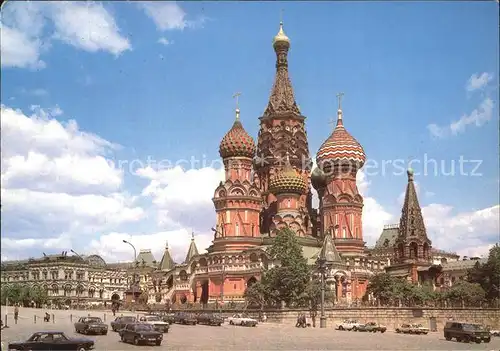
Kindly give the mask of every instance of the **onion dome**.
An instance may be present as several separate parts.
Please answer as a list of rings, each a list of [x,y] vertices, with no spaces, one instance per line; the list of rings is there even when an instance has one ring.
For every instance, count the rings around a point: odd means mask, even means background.
[[[312,186],[316,189],[321,189],[326,187],[327,185],[327,178],[324,172],[318,167],[316,167],[311,174],[311,180]]]
[[[290,45],[290,40],[286,35],[284,32],[283,27],[283,23],[281,20],[280,24],[280,28],[278,34],[274,37],[273,41],[273,45],[275,48],[279,46],[284,46],[289,47]]]
[[[307,190],[307,185],[304,179],[298,172],[294,170],[290,163],[288,154],[286,160],[284,169],[272,178],[269,183],[269,189],[273,194],[288,193],[305,194]]]
[[[253,139],[245,130],[240,120],[240,111],[237,107],[236,112],[236,118],[234,123],[232,127],[228,132],[223,138],[220,144],[219,153],[222,158],[237,157],[244,157],[253,158],[256,150],[255,143]]]
[[[336,164],[349,163],[356,166],[359,169],[364,165],[366,158],[365,152],[359,142],[343,127],[342,111],[339,107],[338,112],[338,117],[336,126],[333,132],[330,136],[321,146],[317,153],[316,160],[319,167],[325,172],[329,169],[331,165]]]

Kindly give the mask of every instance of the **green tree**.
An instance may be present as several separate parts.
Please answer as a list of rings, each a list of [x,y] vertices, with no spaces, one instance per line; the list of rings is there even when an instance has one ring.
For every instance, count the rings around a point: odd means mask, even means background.
[[[487,262],[483,264],[477,262],[473,268],[469,270],[467,277],[467,281],[471,283],[475,283],[480,285],[486,294],[485,296],[488,301],[498,300],[500,295],[500,246],[497,244],[490,249]]]
[[[266,250],[271,260],[278,264],[262,274],[261,281],[256,283],[247,289],[245,293],[247,303],[261,306],[266,305],[278,306],[283,302],[287,307],[298,306],[307,304],[308,299],[307,288],[311,278],[311,270],[302,254],[302,249],[294,232],[287,228],[279,230],[272,245]]]
[[[457,281],[450,289],[446,291],[445,295],[446,299],[453,303],[455,306],[459,304],[476,305],[476,306],[484,300],[486,296],[485,292],[481,285],[477,283],[472,283],[465,281]]]
[[[285,228],[278,231],[273,243],[267,250],[268,254],[273,261],[278,262],[278,265],[272,268],[265,273],[261,281],[267,288],[269,294],[268,296],[271,303],[276,304],[283,302],[289,307],[300,304],[304,297],[304,293],[311,278],[311,272],[306,260],[303,256],[301,247],[294,232],[291,229]]]

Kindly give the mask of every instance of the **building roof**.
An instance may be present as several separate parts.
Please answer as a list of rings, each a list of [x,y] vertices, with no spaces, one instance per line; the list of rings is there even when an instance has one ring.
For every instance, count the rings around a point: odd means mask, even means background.
[[[487,258],[482,258],[484,259],[475,260],[469,259],[471,260],[464,260],[452,261],[444,263],[441,264],[442,267],[444,271],[465,270],[470,269],[474,267],[476,263],[483,264],[487,262]]]
[[[193,231],[191,241],[184,263],[188,263],[193,257],[199,255],[199,254],[195,241],[194,237],[194,233]]]
[[[169,252],[168,243],[167,241],[166,243],[165,250],[159,265],[159,269],[161,270],[168,271],[174,268],[175,267],[175,263],[172,258]]]
[[[288,72],[288,63],[287,56],[290,45],[290,39],[284,34],[282,22],[281,24],[279,32],[274,41],[273,46],[277,56],[275,78],[268,104],[264,113],[264,117],[272,116],[277,113],[291,113],[300,116],[300,111],[296,103],[293,89]]]
[[[337,124],[331,135],[327,139],[320,147],[317,153],[316,161],[319,167],[327,173],[328,173],[333,163],[349,162],[350,164],[354,164],[361,168],[365,162],[366,156],[364,151],[361,145],[345,128],[343,124],[343,113],[339,106],[338,113]]]
[[[308,187],[303,177],[291,166],[288,152],[285,161],[284,169],[272,178],[269,183],[269,190],[274,194],[287,193],[306,194]]]
[[[240,120],[240,111],[238,107],[236,110],[236,118],[230,130],[226,134],[223,138],[220,144],[219,149],[219,154],[223,159],[233,157],[244,157],[253,158],[255,154],[256,148],[255,143],[252,137],[247,133],[242,124]]]
[[[156,265],[156,260],[153,255],[150,249],[142,249],[137,256],[136,260],[136,264],[140,266],[144,266],[155,267]]]
[[[329,234],[326,234],[323,243],[322,247],[319,253],[318,258],[323,258],[325,259],[327,263],[341,263],[343,262],[341,257],[336,248],[334,243]]]
[[[430,245],[431,243],[427,235],[422,213],[414,183],[414,173],[412,169],[408,169],[407,173],[408,179],[405,195],[404,203],[402,209],[399,227],[399,233],[397,241],[407,242],[410,240],[417,240],[420,242],[426,242]]]
[[[383,230],[380,236],[375,245],[375,249],[388,248],[393,248],[395,244],[398,235],[399,225],[397,224],[391,224],[393,225],[388,225],[384,226]]]

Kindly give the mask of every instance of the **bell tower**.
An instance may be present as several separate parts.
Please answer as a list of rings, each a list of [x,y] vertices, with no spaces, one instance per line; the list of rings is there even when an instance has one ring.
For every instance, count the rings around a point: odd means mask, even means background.
[[[286,35],[283,28],[283,22],[281,22],[278,34],[274,37],[273,46],[276,56],[276,70],[274,82],[267,106],[260,120],[260,129],[258,135],[257,150],[254,162],[255,173],[254,178],[257,185],[261,191],[264,202],[264,210],[262,214],[261,233],[269,233],[273,217],[277,211],[277,200],[273,193],[268,190],[272,178],[284,168],[286,154],[289,153],[289,163],[303,178],[307,185],[307,191],[299,197],[299,210],[306,222],[310,224],[312,195],[310,188],[310,173],[311,163],[305,126],[305,117],[301,113],[295,100],[294,91],[289,77],[288,64],[288,52],[290,48],[290,40]],[[307,225],[309,233],[311,232],[311,226]]]

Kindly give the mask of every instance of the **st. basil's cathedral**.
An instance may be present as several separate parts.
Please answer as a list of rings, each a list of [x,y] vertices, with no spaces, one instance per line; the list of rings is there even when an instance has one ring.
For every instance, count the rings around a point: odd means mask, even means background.
[[[316,153],[317,168],[311,172],[313,162],[310,155],[305,124],[306,118],[299,109],[289,75],[288,54],[291,43],[284,31],[281,22],[278,34],[274,37],[273,46],[276,56],[276,74],[270,97],[260,121],[257,143],[245,130],[240,118],[240,109],[236,109],[235,121],[220,143],[219,152],[224,164],[225,178],[215,190],[213,199],[216,215],[213,244],[200,255],[193,238],[183,264],[175,264],[167,248],[159,264],[152,268],[142,287],[149,292],[151,302],[205,303],[235,301],[241,303],[246,288],[260,279],[261,272],[273,265],[265,252],[279,229],[288,227],[295,232],[303,249],[303,254],[309,264],[314,265],[322,248],[329,251],[332,264],[326,281],[335,292],[337,302],[349,302],[360,299],[364,296],[370,277],[375,274],[386,271],[394,275],[404,277],[416,283],[427,278],[436,280],[436,272],[432,272],[432,260],[431,243],[427,236],[413,181],[413,173],[408,169],[408,183],[400,223],[396,228],[396,234],[373,250],[367,248],[363,239],[363,200],[356,183],[357,172],[363,167],[366,157],[363,147],[345,128],[340,93],[336,127]],[[155,261],[147,250],[140,253],[136,260],[147,266]],[[312,187],[319,194],[319,209],[312,208]]]

